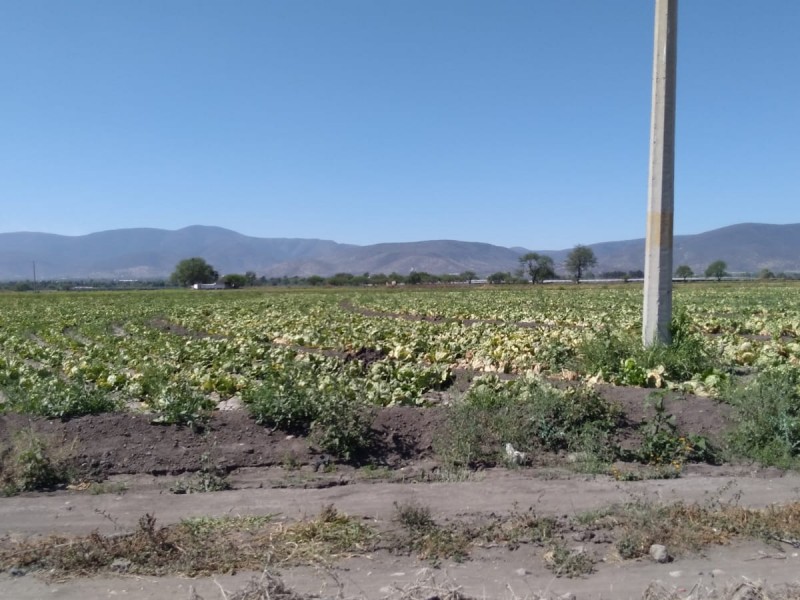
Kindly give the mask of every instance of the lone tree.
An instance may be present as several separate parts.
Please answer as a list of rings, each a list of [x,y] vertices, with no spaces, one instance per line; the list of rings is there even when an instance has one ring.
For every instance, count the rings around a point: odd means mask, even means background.
[[[554,263],[551,257],[534,252],[521,255],[518,259],[525,270],[526,268],[533,285],[538,282],[542,282],[546,279],[555,277]]]
[[[240,274],[227,274],[220,279],[226,286],[231,288],[236,289],[242,288],[248,285],[248,279],[246,275]]]
[[[726,271],[727,267],[726,261],[718,260],[713,262],[709,265],[705,271],[705,277],[713,277],[720,281],[724,277],[728,275]]]
[[[177,285],[185,287],[198,283],[213,283],[217,281],[219,274],[215,269],[202,258],[198,257],[193,257],[179,262],[170,278],[171,282]]]
[[[574,276],[575,282],[579,284],[585,269],[593,267],[597,264],[597,260],[592,249],[586,246],[580,245],[576,245],[567,258],[565,265],[566,270]]]
[[[694,273],[692,269],[687,265],[679,265],[675,271],[675,276],[682,279],[685,283],[689,277],[693,277]]]
[[[512,279],[511,274],[506,272],[497,272],[488,276],[487,281],[491,284],[500,284],[509,283]]]
[[[469,285],[474,280],[478,278],[476,273],[472,270],[468,270],[463,272],[458,276],[461,281],[466,281]]]

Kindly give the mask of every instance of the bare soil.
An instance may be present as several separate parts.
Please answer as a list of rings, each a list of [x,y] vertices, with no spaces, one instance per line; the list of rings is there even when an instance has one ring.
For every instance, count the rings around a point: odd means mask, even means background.
[[[12,439],[16,432],[30,427],[38,434],[69,449],[69,464],[75,478],[100,481],[113,475],[128,474],[173,475],[201,469],[209,459],[219,469],[230,472],[243,468],[280,466],[290,463],[295,466],[316,466],[337,461],[317,450],[305,439],[259,425],[244,410],[216,411],[207,425],[200,431],[181,426],[154,424],[150,415],[133,413],[111,413],[87,416],[61,421],[12,414],[0,415],[0,439]],[[366,456],[359,457],[360,463],[395,468],[434,459],[434,439],[440,431],[446,415],[446,407],[419,408],[398,406],[374,410],[372,424],[372,446]],[[674,415],[680,432],[706,435],[713,442],[720,442],[728,425],[729,407],[711,399],[691,396],[668,398],[665,404],[667,412]],[[646,403],[650,390],[601,385],[599,391],[606,398],[621,405],[626,420],[618,435],[625,446],[634,446],[638,440],[637,427],[652,414]],[[353,353],[353,360],[376,360],[369,350],[363,349]]]

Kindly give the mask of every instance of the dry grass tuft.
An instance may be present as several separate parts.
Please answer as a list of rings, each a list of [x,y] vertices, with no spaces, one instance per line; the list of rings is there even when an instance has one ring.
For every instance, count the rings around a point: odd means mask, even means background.
[[[415,553],[420,559],[428,561],[435,565],[444,559],[460,561],[468,558],[470,550],[473,546],[502,544],[510,548],[529,543],[540,544],[551,541],[557,532],[558,524],[555,519],[548,517],[540,517],[531,509],[524,511],[514,510],[508,516],[502,517],[494,515],[482,521],[468,522],[459,520],[440,524],[433,519],[429,508],[411,503],[395,505],[395,515],[394,520],[402,529],[388,540],[390,547],[396,550]]]
[[[433,598],[437,598],[441,600],[472,600],[471,597],[467,596],[461,592],[461,588],[452,582],[448,581],[441,582],[437,580],[433,572],[429,569],[423,569],[419,574],[415,581],[400,587],[392,585],[389,594],[384,596],[382,600],[429,600]]]
[[[664,544],[677,555],[689,552],[695,552],[710,545],[724,545],[736,538],[748,538],[800,546],[800,502],[760,509],[747,508],[731,504],[706,505],[678,503],[667,505],[659,505],[646,500],[638,500],[609,510],[602,518],[606,523],[610,522],[618,528],[616,547],[622,559],[638,558],[646,555],[652,544]]]
[[[192,575],[231,572],[237,570],[259,570],[266,566],[284,566],[325,564],[352,553],[364,552],[375,537],[374,530],[328,506],[314,519],[288,525],[273,522],[271,517],[234,517],[190,519],[174,525],[158,526],[154,517],[146,515],[141,518],[137,527],[132,533],[103,536],[98,533],[78,538],[53,537],[14,543],[7,542],[0,547],[0,569],[16,568],[46,571],[56,577],[87,576],[110,571],[150,575],[173,573]]]
[[[66,466],[77,442],[68,443],[36,434],[31,426],[16,432],[12,440],[0,440],[0,496],[10,496],[23,492],[50,490],[66,484],[70,479],[70,473]]]
[[[220,588],[220,593],[223,600],[311,600],[319,597],[315,595],[302,595],[292,590],[286,586],[280,578],[265,570],[262,574],[260,578],[249,581],[244,587],[230,595],[227,593],[217,584]],[[204,600],[204,598],[191,589],[189,600]]]
[[[775,586],[768,586],[763,582],[744,581],[740,583],[728,585],[724,590],[720,591],[714,587],[706,588],[697,585],[689,591],[669,590],[659,583],[651,583],[643,594],[643,600],[797,600],[800,596],[800,584],[790,584]]]

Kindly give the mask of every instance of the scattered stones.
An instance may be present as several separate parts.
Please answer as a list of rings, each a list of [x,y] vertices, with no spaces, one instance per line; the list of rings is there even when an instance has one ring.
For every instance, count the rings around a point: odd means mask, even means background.
[[[614,542],[613,537],[609,533],[605,532],[599,532],[594,534],[593,541],[597,544],[610,544]]]
[[[730,600],[758,600],[763,597],[760,592],[758,585],[747,582],[740,584],[730,597]]]
[[[595,532],[587,530],[577,532],[572,535],[573,540],[577,542],[586,542],[592,540],[595,536]]]
[[[656,562],[661,563],[665,563],[669,562],[670,558],[666,547],[660,544],[652,544],[649,550],[649,554],[652,559]]]
[[[323,471],[330,466],[333,462],[331,457],[325,454],[323,454],[318,456],[314,459],[312,464],[315,472]]]
[[[131,566],[131,561],[123,558],[118,558],[113,561],[110,567],[112,571],[121,572],[127,572]]]
[[[527,461],[527,454],[519,451],[515,449],[511,443],[506,443],[505,446],[506,457],[507,457],[509,463],[515,465],[521,465]]]
[[[240,410],[244,408],[243,402],[240,396],[233,396],[226,400],[220,401],[217,405],[217,410],[223,411]]]

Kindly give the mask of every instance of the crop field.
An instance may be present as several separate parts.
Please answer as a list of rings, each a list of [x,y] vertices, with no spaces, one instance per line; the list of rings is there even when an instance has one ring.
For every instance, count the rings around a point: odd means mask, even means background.
[[[198,291],[0,293],[0,496],[77,496],[101,515],[91,498],[137,488],[156,506],[164,494],[188,499],[197,492],[242,493],[288,488],[295,494],[280,507],[286,510],[314,488],[347,485],[363,500],[384,485],[451,485],[485,495],[481,477],[523,477],[513,490],[527,489],[527,479],[570,483],[581,477],[620,486],[696,477],[709,482],[728,476],[743,482],[769,468],[791,473],[800,463],[800,286],[785,282],[675,285],[672,346],[643,349],[641,342],[641,285],[474,286],[334,289],[261,289]],[[634,514],[607,507],[609,535],[586,534],[586,557],[569,550],[569,539],[606,526],[590,521],[537,520],[515,512],[493,524],[443,530],[446,542],[393,540],[393,549],[423,561],[467,560],[490,535],[513,548],[522,543],[542,549],[539,563],[556,574],[583,575],[596,570],[610,542],[616,560],[638,560],[659,540],[672,539],[677,553],[697,551],[700,545],[679,549],[682,533],[651,532],[634,544]],[[175,565],[151,548],[147,565],[129,557],[139,574],[195,573],[258,566],[260,554],[251,554],[240,564],[225,550],[225,569],[208,557],[201,568],[180,558]],[[12,511],[0,536],[0,568],[62,570],[32,545],[22,550],[2,534],[19,536]],[[314,527],[339,527],[358,532],[359,542],[342,552],[359,555],[390,543],[384,529],[360,529],[331,507]],[[395,515],[380,518],[414,527],[435,527],[427,507],[394,504]],[[800,544],[797,498],[782,498],[790,517],[769,535]],[[740,513],[682,504],[663,507],[667,513],[700,515],[707,522]],[[123,548],[105,556],[79,568],[82,574],[107,573]],[[161,532],[195,544],[196,526],[180,520],[184,529]],[[726,540],[767,535],[732,523]],[[273,527],[272,518],[255,511],[246,526]],[[152,542],[156,525],[140,521],[142,544]],[[530,531],[510,541],[504,537],[523,520]],[[455,515],[455,498],[441,498],[442,510]],[[483,519],[497,511],[486,506],[470,516]],[[33,524],[28,533],[45,534]]]
[[[56,389],[73,384],[89,385],[127,402],[139,402],[156,411],[158,403],[151,393],[160,384],[180,386],[204,394],[215,393],[223,399],[250,390],[274,371],[294,362],[308,362],[342,382],[364,379],[366,399],[375,405],[424,404],[424,392],[445,386],[455,369],[471,369],[479,373],[566,375],[623,384],[635,384],[711,392],[706,386],[735,371],[796,366],[800,360],[800,288],[792,285],[677,285],[674,311],[682,316],[683,334],[696,336],[705,351],[717,358],[715,369],[674,375],[635,362],[636,356],[620,356],[622,362],[587,372],[580,348],[597,341],[638,338],[641,322],[641,288],[631,285],[605,288],[585,287],[543,287],[539,289],[412,291],[169,292],[0,295],[0,387],[19,387],[36,396],[45,389],[55,405],[41,408],[44,415],[69,416],[69,402],[59,414]],[[367,368],[348,367],[348,356],[365,349],[376,352]]]

